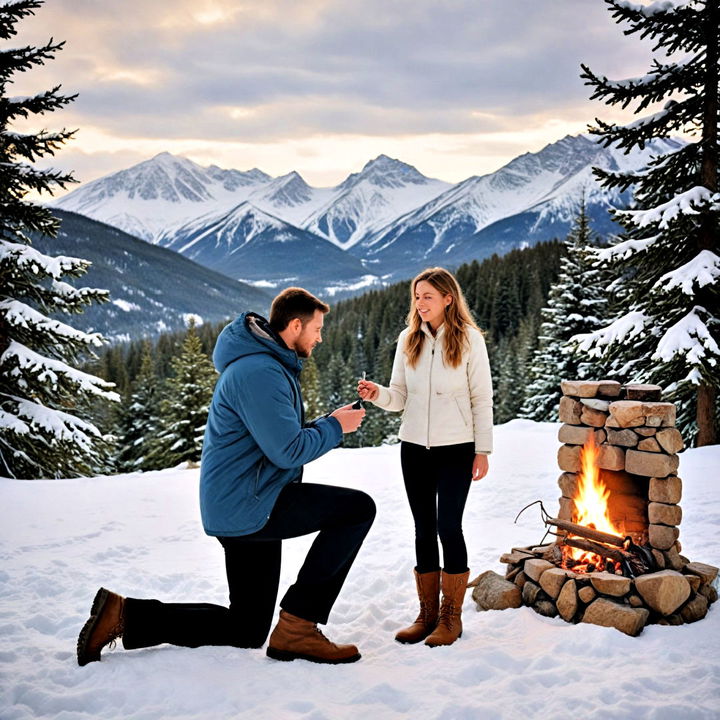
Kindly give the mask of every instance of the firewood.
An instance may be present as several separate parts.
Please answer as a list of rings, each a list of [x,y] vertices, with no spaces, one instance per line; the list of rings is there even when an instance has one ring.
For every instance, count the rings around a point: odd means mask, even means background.
[[[556,518],[552,518],[546,521],[546,524],[553,525],[570,534],[607,544],[619,547],[623,547],[625,543],[625,539],[611,534],[606,533],[574,523]]]
[[[629,554],[615,548],[611,548],[592,541],[573,538],[567,538],[563,541],[568,546],[587,551],[605,558],[609,558],[620,563],[624,560],[628,560]]]

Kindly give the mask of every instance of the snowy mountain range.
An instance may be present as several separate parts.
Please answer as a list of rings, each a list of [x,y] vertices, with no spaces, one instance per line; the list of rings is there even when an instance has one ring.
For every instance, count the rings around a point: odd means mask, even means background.
[[[680,149],[684,142],[673,139],[657,140],[629,154],[599,146],[589,135],[567,136],[535,153],[521,155],[493,173],[475,176],[454,185],[426,177],[407,163],[381,155],[333,188],[312,188],[296,171],[274,179],[259,170],[242,171],[200,166],[190,160],[164,153],[138,165],[91,182],[54,202],[55,206],[92,217],[180,253],[232,277],[271,288],[290,283],[303,283],[324,295],[337,296],[409,276],[430,264],[452,266],[567,234],[583,195],[595,230],[602,235],[616,230],[607,212],[608,207],[627,204],[629,197],[601,189],[592,174],[592,168],[640,170],[652,156]]]

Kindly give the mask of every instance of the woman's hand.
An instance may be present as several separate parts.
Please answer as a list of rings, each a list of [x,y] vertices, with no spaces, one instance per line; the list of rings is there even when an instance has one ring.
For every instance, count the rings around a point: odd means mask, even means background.
[[[379,396],[379,389],[378,385],[368,380],[359,380],[357,388],[357,392],[362,400],[374,401]]]
[[[472,473],[472,480],[477,481],[483,478],[488,473],[489,465],[488,456],[484,454],[476,454],[474,459]]]

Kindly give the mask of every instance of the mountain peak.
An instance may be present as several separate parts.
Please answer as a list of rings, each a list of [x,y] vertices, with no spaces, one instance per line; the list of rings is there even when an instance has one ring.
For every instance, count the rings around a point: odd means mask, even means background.
[[[344,190],[352,187],[364,181],[378,187],[395,188],[410,185],[428,184],[428,179],[412,166],[394,158],[382,154],[366,163],[361,172],[352,174],[339,187]]]

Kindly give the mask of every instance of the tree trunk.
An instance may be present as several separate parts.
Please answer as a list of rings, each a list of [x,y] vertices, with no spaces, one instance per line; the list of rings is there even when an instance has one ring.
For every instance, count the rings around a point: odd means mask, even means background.
[[[705,7],[704,29],[706,49],[706,77],[704,91],[704,104],[702,138],[702,155],[701,184],[713,192],[718,192],[718,136],[717,129],[719,118],[718,93],[718,28],[720,20],[720,10],[715,0],[707,0]],[[718,443],[715,419],[716,388],[706,381],[698,387],[696,418],[698,430],[697,442],[698,446]],[[707,249],[716,252],[718,243],[715,213],[705,210],[702,217],[697,238],[699,250]]]

